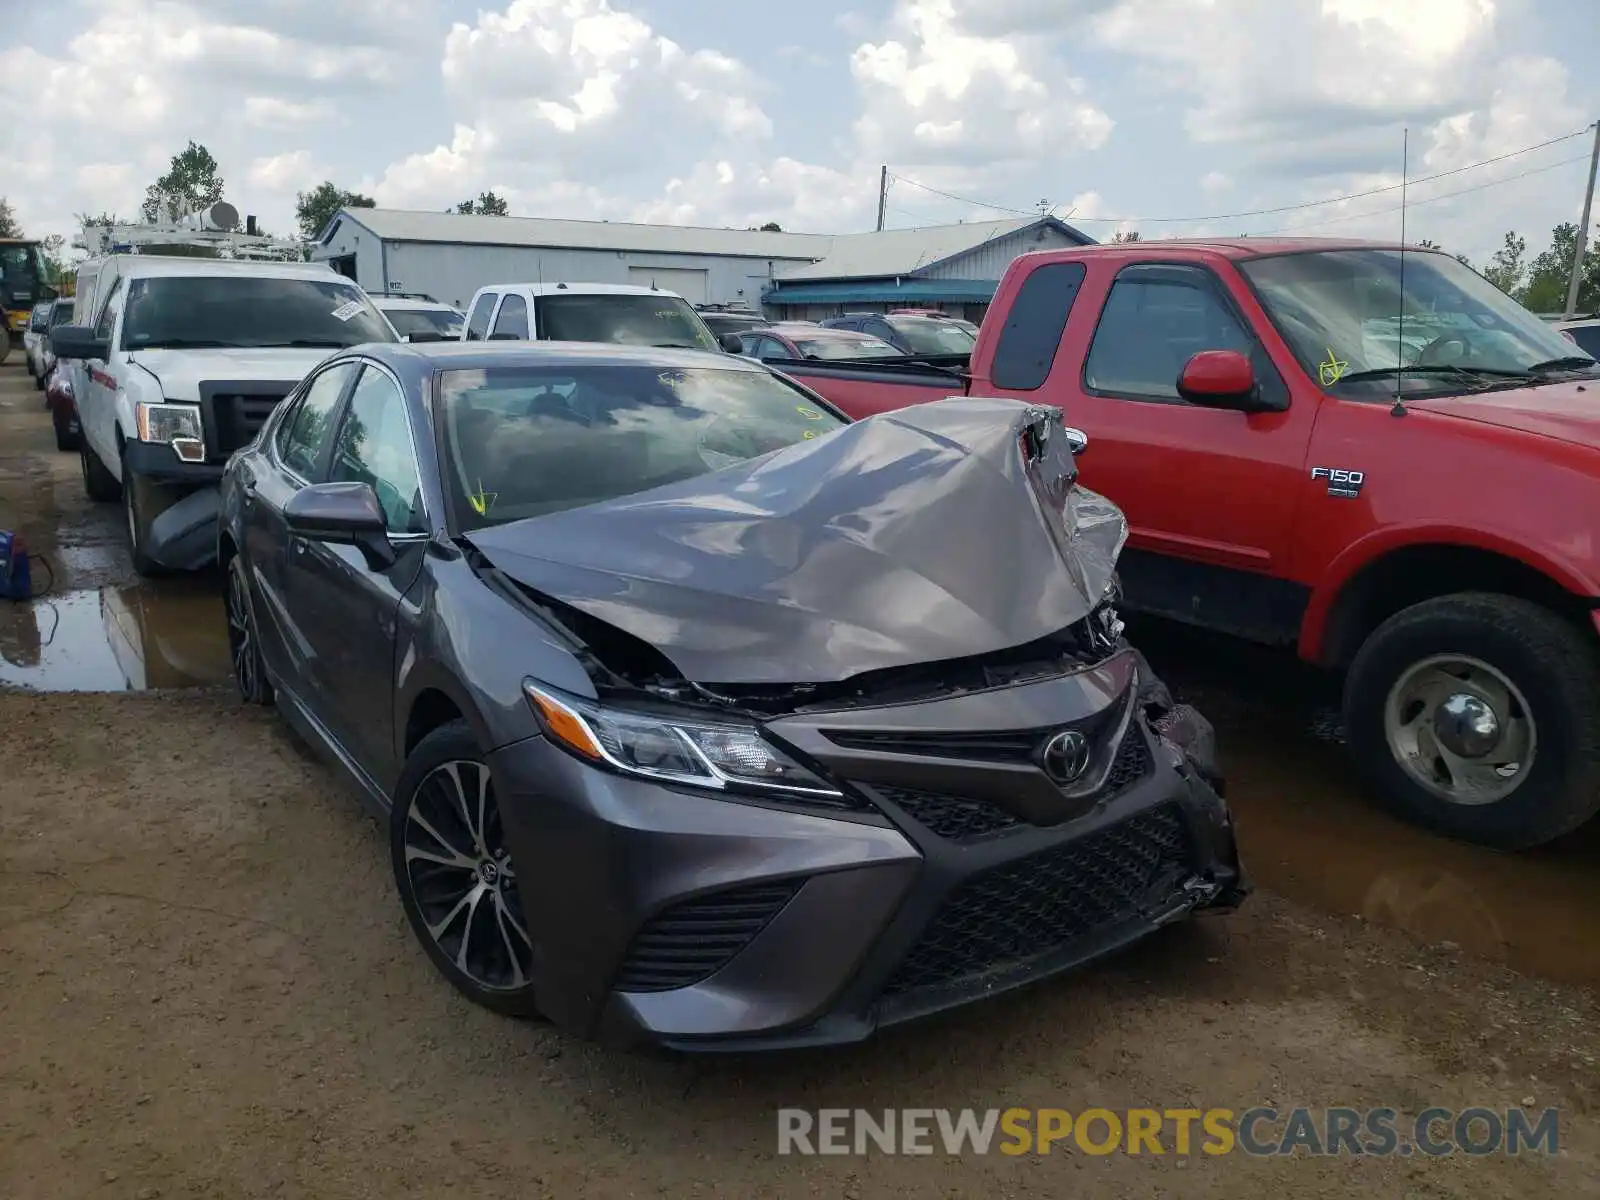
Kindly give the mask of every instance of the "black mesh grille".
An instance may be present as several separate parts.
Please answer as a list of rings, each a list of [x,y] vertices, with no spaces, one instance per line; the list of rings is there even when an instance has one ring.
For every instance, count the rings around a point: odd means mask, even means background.
[[[884,989],[887,996],[944,984],[1024,962],[1059,949],[1131,917],[1161,896],[1163,882],[1175,892],[1189,873],[1189,840],[1184,820],[1175,805],[1150,810],[1080,840],[988,871],[960,885],[931,921]]]
[[[214,394],[211,400],[218,444],[211,448],[213,455],[225,456],[250,443],[282,398],[278,395],[245,394]]]
[[[989,802],[922,790],[876,786],[875,791],[938,836],[955,842],[968,842],[1031,825],[998,805]],[[1106,780],[1096,799],[1105,799],[1117,795],[1151,772],[1152,760],[1143,732],[1135,725],[1125,735]]]
[[[668,908],[648,921],[635,937],[614,985],[623,992],[654,992],[689,986],[708,978],[734,957],[773,919],[798,890],[799,880],[741,888],[708,895]]]

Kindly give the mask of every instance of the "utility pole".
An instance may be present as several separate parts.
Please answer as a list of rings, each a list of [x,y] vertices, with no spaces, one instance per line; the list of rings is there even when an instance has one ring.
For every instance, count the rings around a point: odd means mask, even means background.
[[[1595,125],[1595,137],[1587,180],[1586,192],[1582,210],[1582,217],[1577,232],[1574,260],[1572,265],[1564,311],[1565,319],[1574,318],[1582,279],[1583,264],[1586,253],[1597,167],[1600,163],[1600,120]]]
[[[878,202],[876,231],[883,231],[885,223],[888,180],[888,169],[886,164],[881,167],[880,174],[880,186]]]

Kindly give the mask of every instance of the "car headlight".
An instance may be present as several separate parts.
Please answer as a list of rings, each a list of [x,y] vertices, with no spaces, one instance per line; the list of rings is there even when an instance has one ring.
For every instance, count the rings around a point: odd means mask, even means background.
[[[140,402],[136,405],[137,438],[142,442],[171,445],[182,460],[192,462],[203,461],[205,455],[200,410],[195,404]]]
[[[720,791],[741,791],[817,799],[841,799],[842,793],[766,741],[754,726],[705,722],[616,709],[566,696],[526,683],[523,688],[547,735],[562,748],[584,760],[603,765],[624,774]]]

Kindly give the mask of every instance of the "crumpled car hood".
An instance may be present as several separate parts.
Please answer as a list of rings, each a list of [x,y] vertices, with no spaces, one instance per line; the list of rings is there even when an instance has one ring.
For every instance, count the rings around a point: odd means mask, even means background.
[[[832,683],[869,671],[990,653],[1035,641],[1083,619],[1102,601],[1126,535],[1126,521],[1111,502],[1080,487],[1058,411],[1001,399],[955,398],[881,414],[754,460],[635,495],[473,532],[469,539],[501,572],[526,587],[626,631],[658,648],[689,680],[705,685]]]

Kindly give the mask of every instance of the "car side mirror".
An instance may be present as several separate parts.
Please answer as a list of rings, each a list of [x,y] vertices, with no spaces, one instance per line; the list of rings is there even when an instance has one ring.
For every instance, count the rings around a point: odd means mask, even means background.
[[[1186,363],[1177,382],[1177,389],[1181,398],[1194,405],[1249,413],[1269,410],[1272,406],[1264,403],[1250,360],[1240,352],[1229,350],[1209,350],[1194,354]]]
[[[385,518],[375,492],[369,484],[357,482],[328,482],[310,485],[297,491],[284,507],[284,521],[292,534],[310,540],[354,546],[361,551],[370,569],[378,571],[393,565],[396,555],[387,535]]]
[[[743,341],[739,334],[730,332],[719,335],[718,342],[724,352],[737,355],[743,353]]]
[[[441,342],[446,340],[444,335],[436,330],[425,330],[403,335],[402,340],[412,344]]]
[[[51,349],[58,359],[77,360],[106,360],[110,350],[109,339],[97,338],[92,327],[75,325],[58,325],[50,331]]]

